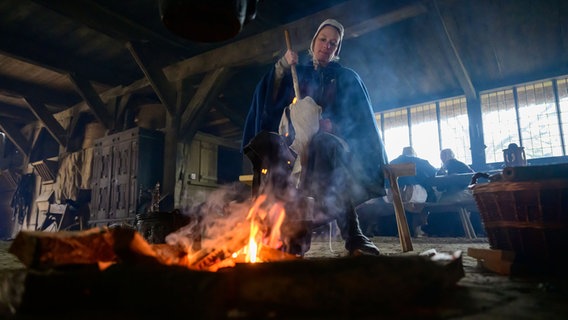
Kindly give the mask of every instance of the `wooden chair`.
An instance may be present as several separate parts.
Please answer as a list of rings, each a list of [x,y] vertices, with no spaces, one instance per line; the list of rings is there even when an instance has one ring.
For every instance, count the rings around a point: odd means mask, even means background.
[[[48,208],[45,219],[40,228],[41,231],[54,231],[52,232],[60,231],[61,227],[66,225],[65,224],[69,219],[68,209],[68,205],[64,204],[50,204]]]

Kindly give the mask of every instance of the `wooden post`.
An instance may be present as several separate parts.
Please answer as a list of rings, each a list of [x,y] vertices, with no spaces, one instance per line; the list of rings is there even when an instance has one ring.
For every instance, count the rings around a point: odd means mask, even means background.
[[[164,158],[163,179],[161,187],[161,193],[171,197],[171,202],[167,202],[160,207],[160,211],[171,211],[175,206],[176,167],[177,165],[177,142],[178,136],[179,118],[166,113],[166,126],[164,132]]]
[[[410,233],[400,192],[398,182],[398,177],[403,176],[412,176],[416,174],[416,167],[414,163],[406,163],[404,164],[397,164],[385,165],[384,171],[385,175],[389,180],[393,197],[393,202],[399,237],[403,252],[413,251],[413,248]]]
[[[301,99],[301,97],[298,79],[297,73],[295,65],[291,65],[291,70],[295,95],[297,100]],[[287,29],[285,31],[285,38],[287,46],[287,49],[291,51],[292,49],[291,41],[289,33]]]

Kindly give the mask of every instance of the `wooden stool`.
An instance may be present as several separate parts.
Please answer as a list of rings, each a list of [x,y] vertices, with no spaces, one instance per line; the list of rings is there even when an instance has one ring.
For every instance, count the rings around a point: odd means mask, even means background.
[[[385,177],[389,180],[393,197],[393,202],[399,237],[403,252],[413,251],[413,247],[405,211],[398,183],[398,178],[401,176],[411,176],[416,175],[416,165],[413,163],[407,163],[403,164],[393,164],[385,165],[384,170]]]

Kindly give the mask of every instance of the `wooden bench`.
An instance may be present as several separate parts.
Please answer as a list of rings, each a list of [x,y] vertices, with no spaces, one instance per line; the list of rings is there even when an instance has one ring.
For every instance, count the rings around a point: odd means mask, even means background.
[[[426,214],[441,212],[454,212],[458,214],[460,221],[464,231],[465,237],[472,239],[478,238],[477,236],[470,219],[471,212],[477,210],[476,203],[472,200],[470,201],[457,201],[447,202],[427,203],[422,210]]]

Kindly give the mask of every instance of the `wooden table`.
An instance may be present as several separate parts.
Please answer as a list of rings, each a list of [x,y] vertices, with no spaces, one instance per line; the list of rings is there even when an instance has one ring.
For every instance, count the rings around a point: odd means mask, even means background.
[[[446,202],[426,203],[425,204],[422,210],[423,213],[427,215],[434,213],[440,212],[457,213],[463,228],[465,236],[470,239],[474,239],[478,237],[477,236],[470,219],[471,211],[477,211],[476,205],[473,199],[470,201],[450,201]]]

